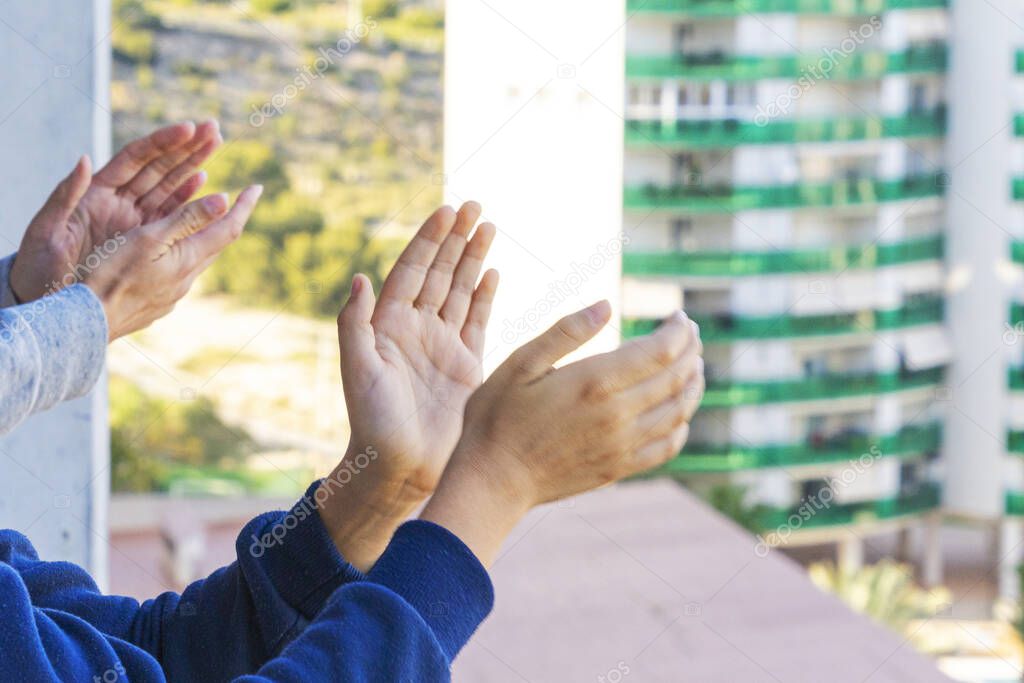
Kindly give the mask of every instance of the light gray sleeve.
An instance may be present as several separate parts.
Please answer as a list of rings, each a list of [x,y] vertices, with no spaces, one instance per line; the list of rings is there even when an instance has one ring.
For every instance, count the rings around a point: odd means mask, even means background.
[[[0,261],[0,309],[6,308],[17,305],[10,283],[10,271],[14,261],[16,254],[13,254],[1,260]]]
[[[0,309],[0,434],[8,432],[29,416],[52,407],[62,401],[82,396],[92,388],[102,371],[108,339],[107,324],[102,304],[85,284],[76,285],[27,304]]]

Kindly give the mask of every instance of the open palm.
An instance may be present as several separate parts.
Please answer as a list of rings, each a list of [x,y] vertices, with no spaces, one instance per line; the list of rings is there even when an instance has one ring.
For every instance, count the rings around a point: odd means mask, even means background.
[[[382,288],[379,302],[375,300],[369,280],[360,275],[353,282],[353,294],[339,318],[343,381],[352,431],[351,453],[372,448],[380,455],[381,465],[413,487],[428,493],[434,489],[461,431],[466,399],[481,384],[484,333],[497,285],[497,271],[488,271],[477,286],[477,278],[496,231],[491,223],[480,224],[470,240],[468,236],[482,212],[479,205],[470,201],[456,213],[449,207],[440,208],[424,224],[393,267]]]
[[[204,182],[204,177],[195,173],[221,142],[217,124],[211,121],[198,125],[187,123],[170,126],[129,144],[93,177],[88,157],[83,157],[72,172],[57,188],[31,223],[24,237],[11,271],[11,286],[20,299],[29,302],[82,276],[80,266],[89,267],[88,257],[111,240],[136,227],[165,217],[189,200]]]

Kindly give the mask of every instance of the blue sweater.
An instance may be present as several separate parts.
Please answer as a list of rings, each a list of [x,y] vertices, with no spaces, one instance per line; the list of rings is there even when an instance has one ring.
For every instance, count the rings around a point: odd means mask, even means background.
[[[418,520],[402,526],[375,567],[365,576],[340,558],[314,507],[315,483],[291,511],[264,514],[248,524],[236,541],[237,562],[187,587],[181,595],[167,593],[141,604],[127,597],[103,596],[85,570],[67,563],[40,561],[28,539],[12,530],[0,531],[0,681],[75,681],[108,683],[134,681],[261,681],[428,682],[449,680],[450,663],[493,606],[493,590],[487,573],[464,543],[439,526]]]

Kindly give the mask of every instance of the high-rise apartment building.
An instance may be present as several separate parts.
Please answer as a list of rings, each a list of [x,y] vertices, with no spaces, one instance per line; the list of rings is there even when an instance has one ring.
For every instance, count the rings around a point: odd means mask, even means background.
[[[666,310],[681,305],[700,322],[706,345],[708,391],[686,453],[667,468],[701,488],[732,486],[747,492],[742,503],[759,525],[793,541],[836,539],[847,562],[858,563],[863,536],[931,519],[942,498],[937,463],[944,419],[940,394],[951,349],[944,326],[945,171],[947,16],[943,1],[743,1],[634,0],[628,5],[624,220],[630,243],[624,258],[624,316],[628,332],[646,332]]]
[[[488,198],[487,173],[510,180],[519,196],[507,201],[493,191],[497,221],[552,189],[587,215],[584,221],[521,226],[509,235],[525,253],[497,257],[507,271],[546,257],[544,238],[558,239],[558,258],[586,258],[588,247],[614,236],[606,205],[621,186],[621,279],[604,269],[594,278],[620,308],[622,337],[650,332],[668,312],[681,306],[702,325],[709,388],[684,453],[662,470],[729,507],[773,543],[836,543],[842,563],[856,567],[873,535],[899,531],[923,550],[923,574],[929,582],[941,578],[940,524],[949,518],[1003,531],[997,553],[1005,593],[1012,591],[1024,533],[1024,357],[1023,295],[1018,295],[1024,254],[1024,210],[1024,173],[1024,130],[1024,65],[1024,1],[866,0],[624,0],[619,3],[518,3],[513,7],[449,0],[447,96],[452,103],[483,93],[499,95],[474,122],[466,114],[446,123],[446,157],[453,200],[473,192]],[[521,53],[523,62],[465,64],[473,53]],[[562,15],[585,7],[589,16],[572,31],[556,30]],[[522,300],[499,301],[499,318],[521,315]],[[624,130],[612,139],[609,120]]]

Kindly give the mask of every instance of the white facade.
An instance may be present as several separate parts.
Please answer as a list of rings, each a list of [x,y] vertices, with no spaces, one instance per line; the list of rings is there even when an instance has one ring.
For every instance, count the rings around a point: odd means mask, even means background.
[[[105,0],[78,1],[42,0],[31,3],[5,3],[0,9],[0,43],[4,48],[5,65],[0,72],[0,90],[6,95],[0,113],[0,146],[5,164],[0,199],[4,219],[0,224],[0,241],[5,255],[16,251],[24,229],[56,184],[68,174],[81,154],[90,153],[95,163],[104,162],[110,146],[109,89],[109,3]],[[4,483],[0,504],[0,527],[22,531],[32,540],[44,560],[69,560],[87,567],[103,586],[105,582],[108,546],[106,542],[106,509],[109,487],[109,437],[105,381],[90,395],[33,418],[0,442],[0,479]]]
[[[706,149],[670,140],[626,150],[626,185],[670,187],[690,184],[712,192],[715,186],[807,186],[857,178],[856,182],[896,181],[942,171],[944,150],[941,134],[905,141],[895,136],[856,136],[848,140],[781,141],[769,145],[729,141]],[[795,122],[905,116],[943,103],[943,73],[885,73],[874,77],[812,81],[799,92],[791,90],[795,77],[759,79],[727,76],[713,80],[687,77],[685,72],[660,79],[627,70],[627,119],[640,122],[719,121],[757,122],[759,113],[781,109],[776,118]],[[850,207],[829,203],[824,206],[736,209],[726,206],[710,215],[657,205],[658,222],[649,221],[637,242],[648,251],[766,254],[893,245],[944,234],[942,193],[932,196],[872,202]],[[940,8],[858,17],[787,14],[746,14],[724,19],[689,17],[681,13],[638,12],[627,29],[628,54],[642,58],[717,53],[758,59],[791,56],[822,58],[841,50],[833,66],[867,53],[899,53],[926,42],[946,41],[945,11]],[[945,284],[942,263],[939,257],[883,267],[825,269],[824,273],[800,267],[781,273],[753,271],[750,276],[695,277],[685,269],[661,280],[666,303],[681,289],[690,313],[733,318],[785,318],[898,309],[922,294],[940,298]],[[900,375],[901,371],[940,367],[948,361],[948,342],[940,319],[928,324],[878,331],[854,328],[825,338],[811,334],[745,339],[708,346],[709,381],[770,383],[871,374]],[[825,394],[807,401],[773,400],[719,410],[694,424],[693,442],[735,449],[753,449],[834,439],[845,434],[861,434],[870,442],[941,417],[933,405],[938,384],[839,398]],[[827,481],[842,481],[850,463],[819,464],[721,472],[748,489],[748,500],[781,509],[795,506]],[[903,499],[918,479],[933,478],[937,470],[922,452],[899,458],[887,453],[834,491],[837,504],[854,504]],[[651,317],[626,298],[623,305],[626,316]],[[627,201],[626,222],[652,208],[643,201],[631,211]],[[858,37],[854,49],[845,49],[852,34]],[[685,235],[673,244],[673,226]]]

